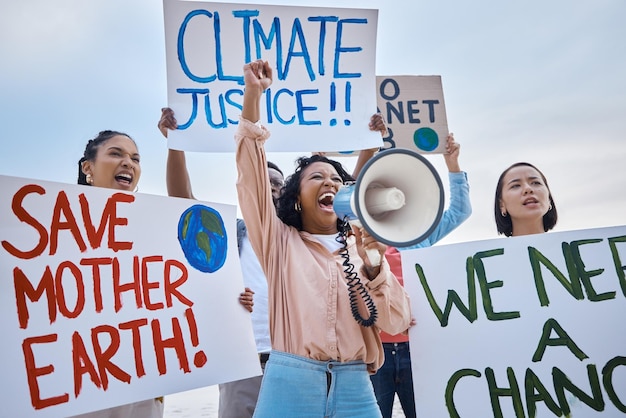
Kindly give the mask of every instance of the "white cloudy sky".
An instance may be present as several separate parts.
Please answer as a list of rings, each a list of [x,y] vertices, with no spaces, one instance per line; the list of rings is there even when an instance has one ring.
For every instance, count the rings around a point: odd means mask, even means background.
[[[461,162],[470,179],[474,215],[444,242],[497,238],[492,215],[494,189],[499,173],[514,161],[530,161],[542,169],[547,176],[560,213],[557,231],[626,224],[626,3],[622,0],[531,0],[522,2],[447,0],[304,0],[301,6],[379,8],[377,75],[442,75],[449,127],[462,146]],[[166,78],[162,2],[158,0],[22,0],[0,2],[0,117],[1,131],[0,174],[71,183],[76,181],[77,163],[86,142],[104,128],[128,132],[139,143],[143,169],[139,192],[165,195],[165,171],[166,145],[155,126],[166,103]],[[206,201],[236,203],[234,156],[195,154],[190,156],[190,169],[196,197]],[[269,157],[290,173],[296,154],[273,154]],[[440,156],[430,157],[446,182],[445,167]],[[288,1],[262,2],[276,4],[294,4]],[[344,160],[349,167],[354,161]]]

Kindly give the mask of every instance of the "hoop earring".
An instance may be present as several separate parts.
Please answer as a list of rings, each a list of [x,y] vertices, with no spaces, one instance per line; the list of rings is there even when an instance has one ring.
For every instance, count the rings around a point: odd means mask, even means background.
[[[552,204],[549,204],[549,211],[551,211],[553,209]]]
[[[506,218],[508,214],[506,211],[502,211],[501,213],[502,217]]]
[[[139,186],[137,185],[134,191],[134,193],[137,193],[139,190]]]
[[[90,185],[94,184],[93,183],[93,179],[91,174],[86,174],[86,182]]]
[[[302,208],[301,209],[301,204],[299,202],[295,202],[294,207],[295,211],[297,212],[301,212]]]

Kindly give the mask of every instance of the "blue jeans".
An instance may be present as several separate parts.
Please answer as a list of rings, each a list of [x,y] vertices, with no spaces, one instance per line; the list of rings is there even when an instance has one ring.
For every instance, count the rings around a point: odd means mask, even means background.
[[[278,417],[301,418],[321,418],[325,417],[340,418],[380,418],[381,414],[376,401],[366,366],[362,361],[350,362],[318,361],[284,352],[271,351],[265,370],[259,396],[254,414],[254,418],[274,418]]]
[[[391,418],[393,407],[395,394],[397,394],[404,413],[407,418],[415,418],[416,414],[413,385],[409,344],[407,341],[402,343],[383,343],[385,358],[383,366],[379,369],[375,375],[370,376],[374,389],[376,398],[382,414],[383,418]]]

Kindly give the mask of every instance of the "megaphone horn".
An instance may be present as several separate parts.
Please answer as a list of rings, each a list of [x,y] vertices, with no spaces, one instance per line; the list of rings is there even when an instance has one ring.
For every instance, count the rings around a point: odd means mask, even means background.
[[[371,235],[384,244],[395,247],[405,247],[414,245],[426,239],[433,231],[439,222],[443,211],[444,193],[441,180],[436,170],[426,158],[415,152],[404,149],[390,149],[379,153],[365,164],[355,183],[343,186],[336,195],[333,204],[334,210],[338,217],[362,227]]]

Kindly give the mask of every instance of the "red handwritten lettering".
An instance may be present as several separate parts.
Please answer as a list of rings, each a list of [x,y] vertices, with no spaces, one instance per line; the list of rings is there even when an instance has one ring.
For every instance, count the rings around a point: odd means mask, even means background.
[[[129,291],[134,292],[136,305],[140,309],[142,305],[141,295],[142,297],[141,288],[139,259],[136,255],[133,259],[133,282],[122,284],[120,277],[120,271],[118,259],[114,257],[113,264],[113,288],[115,304],[115,311],[118,312],[122,307],[122,293]]]
[[[101,325],[92,329],[91,337],[100,376],[102,382],[102,386],[105,391],[108,389],[109,380],[107,371],[118,380],[126,383],[130,382],[131,376],[111,361],[112,357],[116,354],[120,346],[120,336],[117,328],[107,325]],[[99,340],[99,334],[109,334],[110,344],[103,350]]]
[[[102,387],[102,383],[94,365],[89,356],[82,338],[78,332],[74,332],[72,336],[72,354],[73,364],[74,386],[74,393],[76,398],[79,395],[82,387],[82,377],[85,373],[89,374],[90,379],[96,387],[100,388]]]
[[[143,363],[141,347],[140,327],[146,326],[148,322],[146,318],[140,319],[119,324],[119,328],[123,330],[131,330],[132,334],[133,348],[134,353],[137,377],[141,377],[146,374],[145,369]]]
[[[173,348],[177,354],[180,369],[186,373],[190,373],[189,363],[185,349],[184,340],[179,320],[175,316],[172,320],[173,337],[168,339],[163,339],[161,332],[159,319],[155,319],[151,321],[151,326],[153,334],[153,339],[158,369],[161,376],[167,372],[167,368],[165,358],[165,348]]]
[[[70,207],[70,204],[66,194],[64,191],[60,191],[57,197],[53,213],[50,229],[50,255],[56,254],[58,243],[58,235],[60,230],[66,229],[71,232],[81,252],[85,252],[87,248],[85,243],[80,233],[76,219]],[[66,221],[61,221],[61,217],[62,213]]]
[[[84,222],[87,238],[92,248],[99,248],[101,245],[104,232],[110,213],[107,209],[111,200],[109,199],[101,217],[100,223],[97,229],[95,228],[91,218],[91,214],[89,208],[89,203],[85,195],[81,193],[78,197]]]
[[[76,265],[69,261],[64,261],[57,268],[55,276],[55,284],[57,305],[60,312],[65,318],[75,318],[83,311],[85,303],[85,287],[80,269]],[[75,280],[76,296],[76,303],[73,310],[70,310],[67,305],[63,281],[63,273],[65,269],[70,270]]]
[[[31,259],[40,255],[46,248],[48,241],[48,234],[46,228],[27,212],[22,205],[23,198],[31,193],[36,193],[42,195],[46,193],[42,187],[34,184],[23,186],[14,196],[12,202],[12,208],[13,212],[19,220],[35,228],[39,234],[39,240],[37,244],[33,249],[26,251],[21,251],[4,239],[1,244],[5,250],[15,257],[23,259]]]
[[[188,278],[188,272],[186,267],[181,261],[171,259],[173,260],[166,260],[164,270],[164,288],[167,307],[172,307],[172,296],[174,296],[182,303],[191,307],[194,303],[176,289],[186,282]],[[174,282],[171,281],[171,275],[172,267],[177,267],[181,273],[180,277]]]
[[[12,211],[20,221],[32,226],[39,233],[39,239],[35,247],[29,250],[20,250],[8,241],[4,240],[0,243],[6,251],[13,256],[22,259],[31,259],[41,255],[50,243],[49,254],[54,255],[58,251],[59,235],[60,231],[66,230],[70,232],[80,251],[85,252],[87,248],[66,192],[61,190],[56,197],[50,228],[50,235],[46,228],[24,208],[23,203],[26,196],[33,193],[45,196],[46,192],[42,186],[31,184],[23,187],[16,192],[12,201]],[[91,248],[95,249],[101,246],[105,228],[108,224],[108,248],[116,252],[132,249],[133,241],[116,241],[116,226],[128,226],[128,219],[117,215],[117,203],[132,203],[136,199],[132,194],[116,193],[108,198],[102,213],[98,229],[93,224],[88,201],[84,194],[78,196],[84,228]]]
[[[187,320],[189,326],[192,345],[196,348],[199,344],[198,330],[193,309],[189,308],[185,310],[185,317]],[[194,365],[199,368],[204,366],[206,364],[207,360],[206,354],[201,350],[194,355]]]
[[[50,364],[43,367],[36,367],[34,355],[32,348],[33,344],[43,344],[55,342],[57,339],[57,334],[48,334],[50,335],[39,336],[25,339],[22,344],[22,348],[25,362],[28,384],[30,393],[31,403],[36,410],[42,409],[51,406],[69,402],[69,395],[68,393],[44,399],[41,399],[37,378],[43,376],[54,373],[54,366]]]
[[[108,238],[108,247],[114,251],[128,250],[132,249],[133,242],[116,241],[115,236],[115,226],[124,226],[128,224],[128,218],[118,218],[116,212],[117,206],[115,204],[119,202],[130,203],[134,202],[135,198],[133,195],[121,193],[114,193],[108,200],[104,210],[103,217],[106,215],[109,219]]]
[[[133,280],[123,284],[119,258],[115,257],[82,258],[79,265],[91,267],[90,271],[84,272],[70,260],[59,263],[53,275],[50,266],[46,266],[39,282],[31,281],[18,266],[13,270],[16,307],[20,328],[27,328],[30,320],[29,303],[41,302],[44,297],[48,308],[48,318],[51,323],[55,322],[59,313],[66,318],[78,318],[87,306],[88,284],[93,286],[94,311],[99,314],[104,308],[103,282],[111,283],[115,313],[122,309],[122,297],[127,291],[132,294],[137,308],[144,307],[149,310],[157,310],[173,306],[175,299],[187,306],[192,307],[194,303],[180,291],[180,287],[186,282],[189,276],[185,265],[177,260],[163,260],[163,256],[133,257]],[[156,302],[155,290],[161,289],[161,279],[163,283],[163,300]],[[151,263],[163,263],[162,269],[148,271]],[[104,266],[110,266],[110,282],[107,276],[103,276]],[[76,295],[72,305],[66,298],[67,294]],[[160,280],[149,280],[156,276]],[[93,284],[88,282],[91,276]],[[163,275],[155,275],[159,271]],[[177,275],[173,270],[179,270]]]
[[[71,354],[74,397],[79,398],[85,382],[91,382],[96,388],[107,392],[111,381],[129,384],[133,377],[141,378],[146,375],[145,356],[155,362],[160,375],[167,374],[166,349],[173,349],[177,355],[179,369],[186,373],[191,373],[185,339],[179,318],[173,317],[171,321],[172,338],[164,338],[162,324],[159,319],[153,319],[148,329],[148,318],[141,318],[119,323],[117,327],[104,324],[90,329],[90,339],[85,340],[78,331],[73,332],[71,338],[72,350]],[[52,375],[55,371],[55,365],[36,366],[34,345],[41,344],[51,344],[58,341],[58,334],[52,334],[27,338],[23,341],[22,346],[32,406],[39,409],[69,402],[68,392],[42,400],[38,379],[44,376]],[[197,324],[192,309],[188,308],[183,312],[189,329],[192,347],[198,347],[200,343]],[[115,356],[127,358],[131,345],[133,350],[136,376],[131,375],[114,362]],[[153,350],[143,351],[141,332],[151,332]],[[207,362],[206,354],[200,349],[194,356],[194,367],[203,367]],[[132,338],[129,342],[128,334],[122,339],[122,331],[130,331]],[[44,346],[39,352],[53,348]],[[68,373],[71,371],[61,370],[55,373]],[[88,376],[89,380],[84,379]]]
[[[147,264],[151,262],[163,262],[163,257],[161,256],[142,257],[141,265],[142,287],[143,293],[143,297],[145,304],[146,308],[150,310],[156,310],[164,308],[164,304],[160,302],[158,303],[152,303],[150,297],[150,289],[158,289],[160,286],[159,282],[150,282],[148,279],[148,268]]]
[[[100,274],[100,266],[105,265],[111,265],[113,260],[112,258],[108,257],[103,257],[101,258],[87,258],[81,259],[80,264],[83,265],[92,266],[93,291],[94,297],[95,311],[99,313],[103,308],[102,291],[101,284],[102,282]]]
[[[33,302],[39,301],[45,292],[47,300],[49,320],[52,324],[56,319],[57,312],[56,305],[56,298],[54,294],[55,289],[53,276],[50,269],[47,265],[43,275],[37,287],[35,289],[24,273],[19,267],[14,268],[13,272],[14,276],[14,286],[19,324],[20,328],[26,329],[27,328],[30,315],[28,309],[26,302],[26,298]]]

